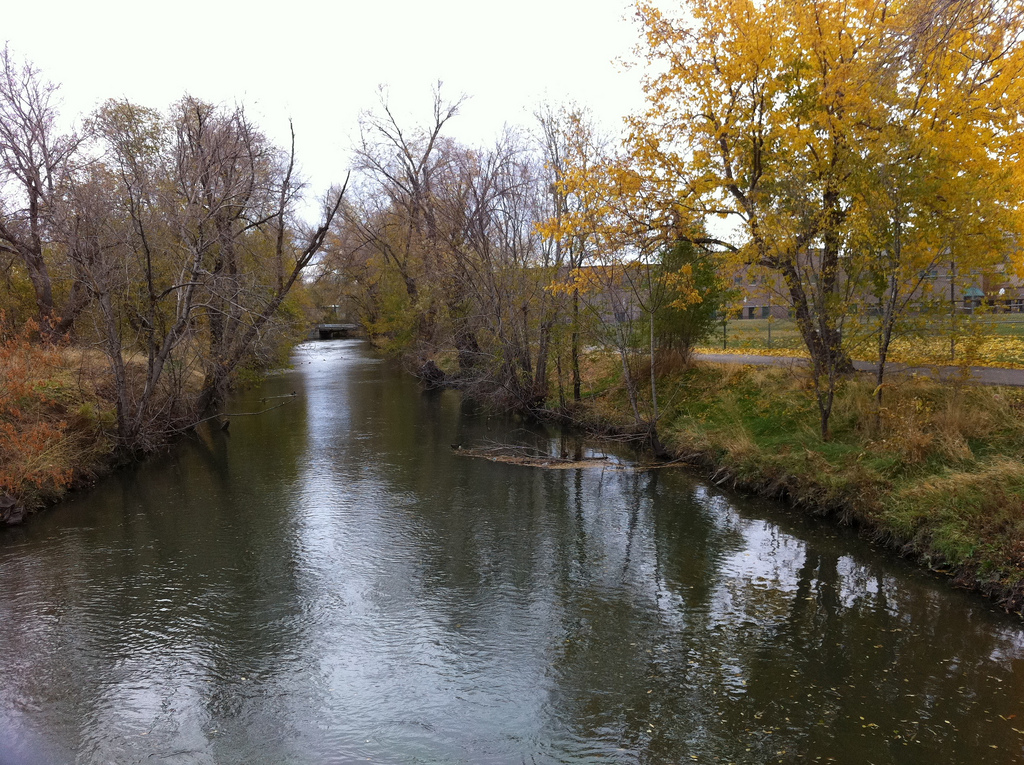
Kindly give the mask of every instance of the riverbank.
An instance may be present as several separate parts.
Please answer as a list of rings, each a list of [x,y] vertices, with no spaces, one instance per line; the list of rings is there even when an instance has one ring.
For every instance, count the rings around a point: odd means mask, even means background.
[[[942,383],[917,377],[892,378],[885,386],[881,410],[874,405],[874,383],[865,376],[845,380],[839,388],[832,421],[832,440],[822,441],[808,372],[804,368],[698,363],[691,366],[664,369],[659,376],[660,438],[673,457],[702,469],[714,483],[782,500],[801,513],[833,516],[839,523],[855,525],[873,540],[950,578],[954,585],[974,589],[1017,614],[1024,610],[1024,391],[1013,388],[978,386],[955,380]],[[599,370],[590,378],[590,393],[572,416],[594,430],[631,431],[632,412],[610,366],[603,375]]]
[[[125,354],[125,388],[118,393],[108,357],[94,346],[39,343],[34,323],[29,322],[17,330],[0,326],[0,526],[20,524],[28,514],[62,499],[68,491],[90,485],[101,476],[166,447],[200,421],[205,381],[202,365],[193,353],[191,363],[178,359],[165,365],[167,372],[147,394],[147,359],[143,353]],[[298,312],[270,330],[234,371],[230,384],[239,388],[260,382],[268,369],[287,365],[290,352],[304,338],[307,324],[304,315]],[[119,396],[133,415],[131,437],[124,437],[118,425],[117,404]],[[145,406],[139,403],[148,395]]]
[[[875,411],[872,382],[865,377],[846,380],[840,387],[832,420],[833,440],[822,442],[807,369],[700,363],[688,367],[665,365],[659,376],[660,436],[673,458],[693,464],[715,483],[782,500],[802,513],[833,516],[840,523],[857,525],[868,537],[951,578],[955,585],[975,589],[1011,611],[1024,612],[1024,390],[897,377],[886,384],[883,409]],[[72,488],[87,485],[116,466],[116,422],[101,360],[72,349],[45,350],[25,344],[9,348],[1,366],[7,394],[0,410],[0,523],[19,523],[26,513],[56,501]],[[633,428],[631,411],[613,363],[589,362],[583,401],[569,412],[571,420],[599,433],[629,433]]]
[[[21,522],[27,514],[61,498],[71,489],[89,484],[115,467],[116,419],[103,358],[82,349],[42,346],[31,341],[28,332],[0,343],[0,524],[14,525]]]

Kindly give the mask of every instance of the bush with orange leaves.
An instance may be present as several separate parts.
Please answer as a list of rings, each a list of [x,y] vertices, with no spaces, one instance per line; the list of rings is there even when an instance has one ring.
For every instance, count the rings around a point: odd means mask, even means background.
[[[58,348],[32,341],[38,329],[30,323],[18,331],[9,331],[0,315],[0,500],[5,495],[23,504],[34,496],[57,492],[69,485],[73,474],[66,455],[65,435],[68,427],[62,416],[63,408],[54,396],[54,382],[63,363]]]

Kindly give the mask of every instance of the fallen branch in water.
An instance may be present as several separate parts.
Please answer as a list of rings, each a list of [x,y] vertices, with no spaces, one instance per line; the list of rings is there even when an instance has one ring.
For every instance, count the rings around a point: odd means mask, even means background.
[[[181,428],[172,432],[179,433],[191,429],[205,422],[212,420],[218,420],[222,418],[228,418],[260,415],[282,407],[292,402],[297,395],[295,392],[286,396],[289,400],[285,401],[259,411],[253,412],[225,413],[217,413],[201,419],[186,428]],[[221,424],[221,429],[225,431],[230,420]],[[262,402],[268,399],[261,399]]]
[[[683,466],[679,460],[671,463],[641,464],[636,465],[621,463],[606,455],[593,457],[579,458],[549,455],[533,447],[500,444],[486,447],[466,448],[454,443],[451,448],[456,455],[484,459],[494,462],[550,469],[568,469],[599,468],[616,471],[634,471]]]

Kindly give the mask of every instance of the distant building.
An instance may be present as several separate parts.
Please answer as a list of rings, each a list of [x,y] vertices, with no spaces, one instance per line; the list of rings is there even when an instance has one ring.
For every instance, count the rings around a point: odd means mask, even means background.
[[[965,274],[958,273],[954,262],[938,262],[924,274],[912,302],[942,302],[955,305],[961,312],[970,313],[983,307],[996,312],[1024,312],[1024,280],[1004,264],[997,265],[990,274],[969,273]],[[736,312],[741,319],[786,318],[792,315],[788,291],[782,277],[777,271],[752,266],[740,269],[733,277],[733,285],[742,295]],[[851,309],[865,311],[870,314],[878,313],[877,298],[871,294],[862,293],[852,297]]]

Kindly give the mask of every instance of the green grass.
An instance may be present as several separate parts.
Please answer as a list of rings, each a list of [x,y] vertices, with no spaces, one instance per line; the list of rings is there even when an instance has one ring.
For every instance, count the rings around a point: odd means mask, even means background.
[[[709,349],[735,350],[739,349],[760,350],[800,350],[804,348],[803,340],[797,329],[795,321],[790,319],[734,319],[727,322],[724,333],[721,324],[717,325],[715,332],[701,344]]]
[[[993,335],[1020,338],[1024,338],[1024,313],[1016,313],[1012,314],[996,314],[983,317],[980,319]]]
[[[903,334],[897,334],[890,350],[890,360],[897,361],[944,364],[957,363],[1024,368],[1024,313],[963,315],[958,318],[955,357],[949,356],[949,317],[938,315],[932,320],[918,316],[913,327],[903,327]],[[727,322],[724,332],[720,324],[713,334],[701,343],[702,350],[782,355],[806,355],[806,348],[793,319],[734,319]],[[859,325],[852,319],[847,322],[845,339],[849,351],[854,358],[871,361],[877,358],[876,336],[871,325]],[[869,317],[865,321],[877,321]]]

